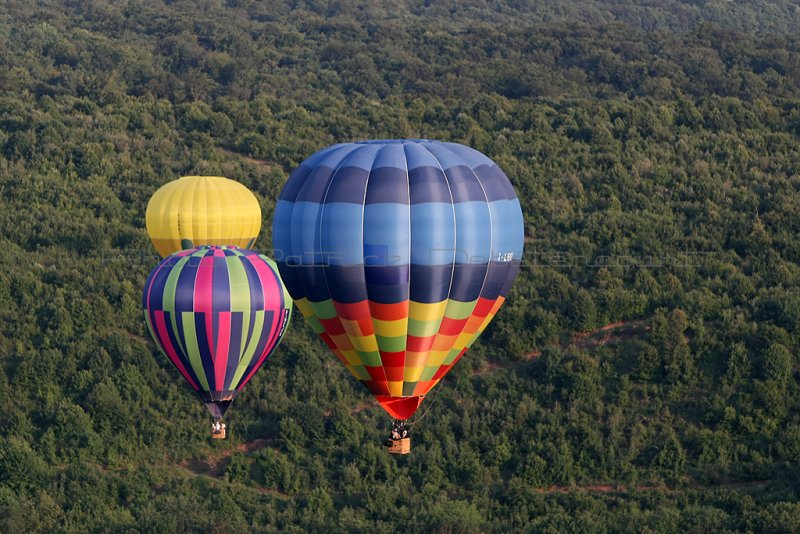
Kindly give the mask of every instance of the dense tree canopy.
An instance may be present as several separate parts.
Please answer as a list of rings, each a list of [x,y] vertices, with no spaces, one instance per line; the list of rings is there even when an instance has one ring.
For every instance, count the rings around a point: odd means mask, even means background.
[[[797,2],[613,2],[286,2],[163,2],[156,0],[69,2],[7,2],[0,7],[0,406],[0,530],[5,532],[110,530],[306,532],[336,528],[347,531],[389,530],[400,517],[411,532],[796,530],[800,527],[797,478],[800,455],[798,368],[800,305],[800,14]],[[308,155],[333,142],[382,137],[427,137],[464,143],[489,155],[506,171],[521,198],[527,226],[525,266],[510,297],[490,328],[450,375],[414,431],[413,454],[397,459],[381,449],[388,421],[297,315],[283,345],[237,399],[230,416],[231,440],[210,444],[205,410],[149,338],[140,310],[140,288],[158,256],[146,237],[146,200],[160,185],[181,175],[215,174],[241,181],[259,197],[265,223],[255,248],[268,254],[273,204],[289,172]]]

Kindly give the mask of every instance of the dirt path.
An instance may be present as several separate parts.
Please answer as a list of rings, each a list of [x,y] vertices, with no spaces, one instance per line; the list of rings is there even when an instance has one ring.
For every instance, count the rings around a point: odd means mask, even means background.
[[[596,485],[574,486],[557,486],[554,485],[542,488],[536,488],[534,492],[544,494],[564,494],[573,492],[590,493],[627,493],[631,491],[631,488],[620,485]],[[643,485],[633,487],[633,491],[653,491],[657,490],[668,491],[675,491],[666,487]]]
[[[580,349],[585,350],[589,350],[613,342],[617,342],[641,334],[650,330],[650,327],[645,320],[636,320],[634,321],[624,321],[611,323],[591,331],[587,332],[580,332],[573,334],[572,342]]]
[[[374,402],[365,400],[360,402],[354,407],[352,408],[351,413],[355,414],[361,412],[374,406]]]
[[[623,321],[616,322],[610,323],[590,331],[586,332],[578,332],[573,335],[573,339],[584,339],[588,337],[594,336],[600,333],[611,331],[630,324],[629,322]]]
[[[570,345],[574,345],[581,350],[591,350],[609,343],[617,342],[647,332],[650,328],[646,320],[641,319],[630,321],[622,321],[607,324],[590,331],[573,333],[568,343],[560,342],[561,347],[566,349]],[[473,376],[480,375],[500,369],[512,370],[523,366],[542,355],[542,350],[535,349],[523,354],[522,360],[507,362],[488,361],[486,365],[472,372]]]
[[[741,490],[760,487],[768,484],[770,480],[756,480],[732,481],[715,484],[702,484],[687,478],[685,486],[673,486],[646,484],[638,485],[632,487],[618,484],[594,484],[565,486],[553,485],[535,489],[535,493],[548,494],[564,494],[573,492],[611,494],[615,493],[646,492],[659,491],[669,493],[678,493],[687,489],[696,490],[705,490],[709,488],[724,488],[734,490]]]
[[[270,162],[266,160],[252,158],[231,150],[220,147],[217,147],[217,151],[218,150],[228,156],[238,158],[244,161],[254,165],[264,165],[268,167],[270,166]]]
[[[192,459],[181,462],[179,466],[191,472],[196,475],[203,475],[218,478],[222,477],[226,468],[230,461],[230,457],[236,452],[240,452],[247,454],[252,452],[272,445],[275,440],[258,438],[249,442],[238,444],[235,448],[222,450],[210,455],[204,459]]]

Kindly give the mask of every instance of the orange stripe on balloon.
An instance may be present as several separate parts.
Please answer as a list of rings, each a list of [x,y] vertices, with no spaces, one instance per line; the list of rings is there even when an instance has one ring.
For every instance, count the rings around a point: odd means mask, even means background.
[[[376,319],[384,321],[393,321],[407,318],[409,314],[409,301],[407,300],[402,302],[391,304],[378,303],[373,301],[368,301],[371,312],[371,316]]]
[[[417,367],[422,367],[424,366],[428,356],[428,352],[416,352],[406,351],[406,357],[405,366],[410,368]]]
[[[370,336],[375,334],[371,316],[366,318],[358,319],[357,322],[362,336]]]
[[[433,349],[439,351],[450,350],[454,344],[458,336],[459,335],[445,335],[440,333],[440,334],[436,336],[433,345]]]
[[[426,381],[421,381],[416,384],[413,394],[416,396],[423,396],[427,394],[438,382],[438,380],[430,380]]]

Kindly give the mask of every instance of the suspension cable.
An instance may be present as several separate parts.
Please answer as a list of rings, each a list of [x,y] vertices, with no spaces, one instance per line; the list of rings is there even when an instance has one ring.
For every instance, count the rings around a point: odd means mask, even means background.
[[[441,390],[441,386],[444,382],[444,376],[437,385],[437,389],[436,393],[430,402],[426,410],[422,415],[418,417],[412,422],[406,423],[405,427],[406,426],[412,426],[423,419],[427,414],[430,410],[438,397]]]

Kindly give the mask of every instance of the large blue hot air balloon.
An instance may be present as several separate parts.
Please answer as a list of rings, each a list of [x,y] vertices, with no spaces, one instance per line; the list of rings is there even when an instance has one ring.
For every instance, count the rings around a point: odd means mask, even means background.
[[[517,274],[523,247],[523,219],[519,202],[509,179],[490,158],[461,144],[424,140],[379,140],[334,145],[309,157],[292,173],[281,194],[275,210],[272,235],[276,259],[285,286],[310,325],[358,380],[364,383],[390,415],[405,421],[416,411],[427,392],[443,377],[483,330],[499,308]]]

